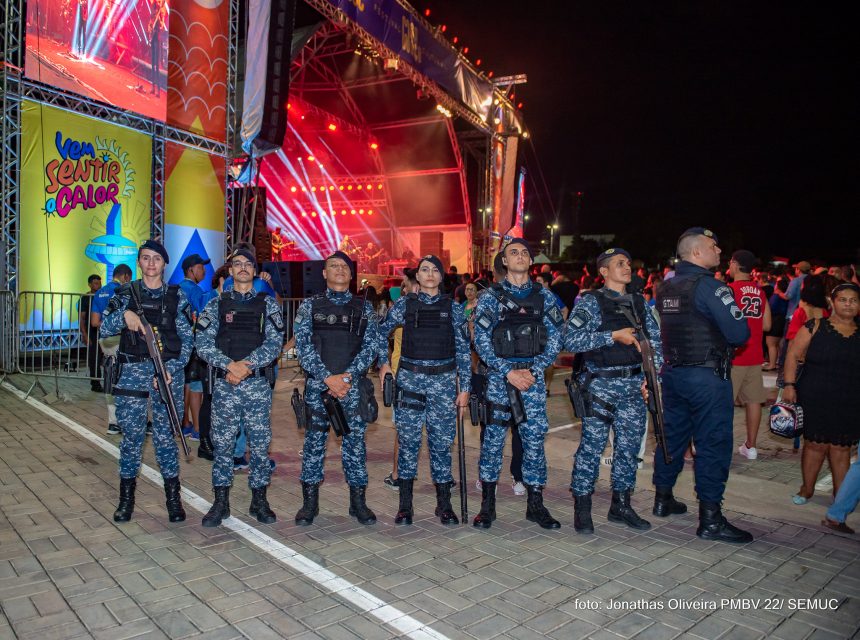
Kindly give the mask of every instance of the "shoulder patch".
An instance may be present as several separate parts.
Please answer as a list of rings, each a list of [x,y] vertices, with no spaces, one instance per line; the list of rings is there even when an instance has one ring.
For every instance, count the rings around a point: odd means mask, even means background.
[[[719,298],[727,295],[729,296],[733,296],[732,290],[727,286],[721,285],[714,291],[714,295]]]
[[[563,315],[558,307],[554,304],[549,306],[547,314],[550,320],[555,327],[560,326],[564,321]]]
[[[279,309],[268,315],[269,319],[278,331],[284,331],[284,326],[283,316],[280,309]]]
[[[571,325],[578,329],[586,325],[592,318],[592,314],[583,308],[580,308],[571,316],[570,321]]]
[[[212,323],[212,318],[208,313],[204,312],[199,318],[197,323],[197,327],[198,331],[206,331]]]
[[[735,320],[743,320],[744,316],[743,312],[733,303],[730,308],[730,312]]]
[[[183,313],[190,324],[194,325],[194,311],[190,303],[186,303],[182,310],[182,314]]]

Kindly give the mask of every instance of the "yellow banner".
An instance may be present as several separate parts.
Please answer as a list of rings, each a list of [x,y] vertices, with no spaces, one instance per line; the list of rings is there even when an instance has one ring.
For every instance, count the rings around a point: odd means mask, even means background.
[[[136,275],[137,247],[150,235],[151,203],[151,140],[147,135],[101,121],[25,100],[22,115],[22,174],[21,178],[18,291],[86,292],[88,275],[99,274],[104,285],[111,280],[114,266],[127,263]]]

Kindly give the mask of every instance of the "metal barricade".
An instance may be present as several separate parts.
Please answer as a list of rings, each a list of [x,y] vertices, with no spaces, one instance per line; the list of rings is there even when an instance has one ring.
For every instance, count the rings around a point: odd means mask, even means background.
[[[46,375],[71,378],[97,380],[101,378],[101,354],[98,343],[98,329],[90,326],[91,294],[42,292],[27,291],[19,294],[14,321],[19,373],[38,376]]]
[[[285,322],[285,341],[288,341],[294,337],[294,322],[299,306],[304,299],[302,298],[285,298],[281,300],[282,306],[282,311]]]
[[[0,374],[7,374],[16,372],[17,354],[16,327],[16,308],[14,292],[3,289],[0,293]]]

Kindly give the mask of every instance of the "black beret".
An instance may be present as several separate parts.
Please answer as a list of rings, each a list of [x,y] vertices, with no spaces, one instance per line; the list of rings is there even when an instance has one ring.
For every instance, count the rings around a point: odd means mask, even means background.
[[[346,263],[350,270],[351,274],[354,274],[355,270],[354,264],[352,260],[345,252],[338,250],[326,257],[326,261],[333,258],[337,258],[342,260]]]
[[[441,261],[436,255],[429,254],[424,256],[419,259],[418,267],[420,271],[421,263],[425,261],[429,262],[435,266],[439,270],[440,275],[444,275],[444,269],[443,265]]]
[[[138,253],[138,259],[142,250],[146,249],[151,250],[159,254],[164,260],[165,264],[169,264],[169,256],[163,245],[155,240],[149,239],[144,242],[140,247]]]

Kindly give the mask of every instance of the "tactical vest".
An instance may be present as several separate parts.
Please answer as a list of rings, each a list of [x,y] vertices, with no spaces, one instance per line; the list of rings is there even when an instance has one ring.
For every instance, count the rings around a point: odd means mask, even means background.
[[[584,362],[590,363],[599,368],[641,364],[642,360],[641,353],[632,345],[626,345],[616,342],[611,346],[606,346],[584,353]],[[599,305],[602,320],[598,330],[602,332],[608,331],[610,332],[634,326],[627,317],[619,308],[616,298],[603,291],[590,291],[585,294],[594,296]],[[634,294],[632,298],[636,314],[639,319],[643,324],[643,330],[648,331],[645,327],[645,309],[644,298]]]
[[[263,344],[265,337],[266,303],[266,294],[258,293],[254,298],[247,300],[234,299],[230,292],[221,293],[219,304],[219,326],[215,341],[216,347],[235,362],[246,358],[256,349]]]
[[[328,299],[324,293],[312,298],[312,312],[313,330],[311,341],[325,366],[332,374],[345,372],[360,350],[368,322],[364,317],[364,305],[362,300],[352,297],[349,302],[339,305]]]
[[[415,294],[408,294],[403,326],[402,356],[418,360],[441,360],[453,358],[455,354],[455,340],[452,319],[452,298],[443,295],[437,302],[430,304],[422,303]]]
[[[520,307],[520,311],[510,311],[499,305],[499,321],[493,330],[492,337],[495,354],[503,358],[532,358],[542,353],[548,339],[547,330],[543,322],[544,308],[544,298],[541,292],[542,286],[534,284],[528,297],[517,298],[510,295],[499,285],[492,285],[496,292],[510,300],[514,300]]]
[[[178,310],[178,285],[172,285],[168,286],[166,293],[159,298],[151,298],[139,280],[130,283],[128,310],[139,312],[135,298],[131,291],[133,288],[141,304],[144,317],[157,333],[161,344],[163,361],[178,358],[181,352],[182,344],[176,328],[176,318]],[[119,352],[129,355],[140,357],[148,357],[148,352],[146,344],[141,335],[126,328],[121,333]]]
[[[680,276],[664,281],[658,289],[657,308],[661,316],[661,331],[663,351],[666,363],[675,366],[699,365],[724,358],[729,351],[729,346],[725,338],[715,324],[700,313],[695,307],[694,300],[696,287],[703,276],[711,277],[704,273],[690,277]]]

